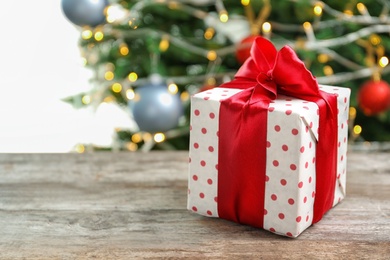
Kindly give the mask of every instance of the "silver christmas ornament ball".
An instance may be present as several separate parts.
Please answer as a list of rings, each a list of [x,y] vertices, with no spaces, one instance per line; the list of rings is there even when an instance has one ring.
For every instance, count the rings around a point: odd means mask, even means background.
[[[93,27],[104,23],[106,18],[104,12],[105,9],[108,5],[108,0],[61,0],[61,6],[64,14],[70,21],[76,25],[80,26],[84,26],[88,25]]]
[[[133,114],[135,122],[137,123],[141,131],[152,132],[152,133],[159,132],[164,132],[176,127],[181,116],[183,116],[183,106],[179,95],[170,93],[167,86],[163,84],[149,84],[139,87],[135,91],[135,99],[129,103],[130,108]]]

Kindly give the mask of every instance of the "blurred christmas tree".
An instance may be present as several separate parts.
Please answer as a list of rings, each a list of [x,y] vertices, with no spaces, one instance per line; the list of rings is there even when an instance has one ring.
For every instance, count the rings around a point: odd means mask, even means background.
[[[97,106],[103,102],[114,102],[128,111],[138,125],[139,129],[117,129],[113,146],[117,149],[137,150],[164,149],[187,149],[189,130],[189,98],[191,94],[216,86],[231,79],[243,61],[247,58],[253,35],[260,35],[269,39],[279,48],[287,44],[293,47],[321,84],[337,85],[352,89],[350,117],[351,123],[351,139],[365,141],[390,141],[390,86],[385,82],[390,82],[388,59],[390,44],[390,21],[389,17],[390,3],[386,0],[348,1],[330,0],[326,1],[294,0],[271,1],[267,0],[180,0],[173,1],[165,0],[110,0],[62,0],[62,7],[67,18],[79,27],[81,32],[80,46],[85,65],[95,71],[94,86],[90,93],[82,93],[65,99],[78,107],[87,106]]]

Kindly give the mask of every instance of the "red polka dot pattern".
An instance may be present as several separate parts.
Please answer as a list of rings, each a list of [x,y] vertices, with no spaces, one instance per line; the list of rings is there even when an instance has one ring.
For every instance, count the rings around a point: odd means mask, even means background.
[[[188,196],[188,209],[205,216],[218,217],[217,202],[217,186],[218,182],[217,178],[218,170],[218,124],[220,100],[228,98],[242,90],[217,88],[199,93],[193,96],[191,102],[191,114],[190,155],[189,170],[191,177],[189,180],[189,190],[191,191]]]
[[[301,232],[309,226],[306,222],[297,221],[298,216],[305,215],[313,209],[314,198],[304,204],[300,198],[302,195],[311,198],[311,194],[315,189],[314,181],[308,184],[308,177],[315,178],[315,164],[309,163],[315,155],[316,143],[317,134],[314,134],[312,129],[318,128],[318,114],[311,112],[317,110],[318,106],[314,103],[304,101],[281,96],[277,103],[271,103],[274,115],[278,112],[278,116],[268,117],[267,128],[268,133],[267,140],[269,144],[267,147],[267,175],[269,175],[269,180],[266,184],[266,197],[271,199],[265,200],[265,207],[268,213],[264,217],[264,228],[269,230],[273,229],[275,233],[295,237]],[[277,167],[274,165],[277,161]]]
[[[264,210],[264,229],[284,236],[295,237],[312,224],[316,180],[315,176],[316,158],[316,145],[318,137],[318,106],[314,103],[280,95],[277,100],[270,103],[267,129],[268,133],[266,142],[267,156]],[[218,125],[220,101],[242,91],[237,89],[215,88],[195,95],[191,99],[191,124],[189,167],[188,209],[205,216],[218,217],[217,199],[218,175]],[[338,167],[334,205],[343,199],[345,195],[347,134],[349,98],[350,90],[343,88],[321,86],[321,90],[330,93],[337,93],[338,97]]]

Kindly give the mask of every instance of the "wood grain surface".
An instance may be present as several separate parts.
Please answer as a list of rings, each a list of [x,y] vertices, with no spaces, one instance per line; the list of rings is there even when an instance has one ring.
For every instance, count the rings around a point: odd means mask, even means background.
[[[266,231],[218,219],[207,218],[186,211],[188,152],[114,153],[103,152],[84,154],[0,154],[0,259],[175,259],[179,258],[206,259],[390,259],[390,153],[368,153],[356,152],[348,154],[347,198],[324,216],[321,222],[311,227],[295,239],[278,236]]]

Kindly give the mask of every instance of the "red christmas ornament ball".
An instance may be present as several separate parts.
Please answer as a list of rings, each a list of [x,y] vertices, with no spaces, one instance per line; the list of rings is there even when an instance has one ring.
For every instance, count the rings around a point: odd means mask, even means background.
[[[386,82],[382,80],[377,81],[369,80],[362,85],[359,90],[357,96],[359,106],[363,111],[367,115],[373,115],[378,114],[385,111],[390,108],[390,85]]]
[[[256,37],[259,37],[256,35],[251,35],[241,40],[236,49],[236,57],[240,64],[243,64],[248,57],[250,57],[250,53],[251,47]]]

